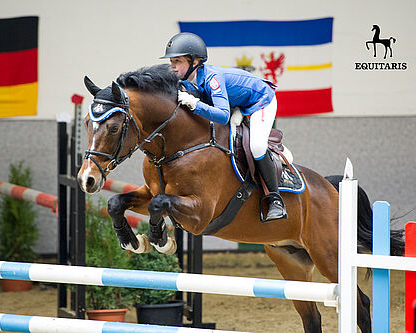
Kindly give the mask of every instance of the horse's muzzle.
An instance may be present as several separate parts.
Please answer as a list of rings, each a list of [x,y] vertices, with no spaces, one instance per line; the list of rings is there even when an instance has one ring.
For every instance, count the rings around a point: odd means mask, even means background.
[[[105,180],[102,176],[101,173],[93,172],[93,171],[90,166],[86,168],[82,167],[79,172],[78,175],[77,179],[80,187],[82,191],[83,191],[90,194],[96,193],[100,191],[104,185]]]

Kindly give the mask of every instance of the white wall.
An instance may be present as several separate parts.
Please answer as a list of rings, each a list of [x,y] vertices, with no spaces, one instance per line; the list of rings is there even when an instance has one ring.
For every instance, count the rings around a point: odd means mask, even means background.
[[[329,0],[313,1],[254,0],[248,1],[226,1],[214,0],[202,2],[179,0],[173,1],[111,0],[0,0],[0,18],[30,15],[40,15],[39,46],[39,94],[38,115],[27,119],[54,119],[57,113],[72,110],[70,98],[76,92],[89,98],[83,84],[83,76],[88,75],[100,86],[106,86],[122,72],[162,62],[157,58],[163,54],[167,40],[178,31],[177,21],[258,20],[284,20],[303,19],[334,16],[333,77],[333,99],[335,112],[328,116],[347,116],[416,115],[416,21],[414,17],[416,10],[416,0],[390,1],[333,1]],[[374,62],[373,54],[365,49],[365,41],[372,38],[371,26],[377,23],[382,29],[382,37],[393,36],[398,40],[394,46],[394,57],[388,61],[405,62],[409,65],[407,71],[355,71],[354,62]]]

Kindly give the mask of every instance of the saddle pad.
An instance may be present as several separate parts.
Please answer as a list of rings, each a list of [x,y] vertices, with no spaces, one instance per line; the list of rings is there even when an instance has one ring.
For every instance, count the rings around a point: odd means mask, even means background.
[[[291,164],[291,166],[296,173],[292,173],[288,166],[282,163],[282,173],[281,178],[279,184],[279,190],[283,192],[302,193],[305,189],[305,184],[298,170],[294,164]],[[237,163],[235,156],[239,154],[237,154],[234,140],[232,138],[231,127],[230,130],[230,140],[229,144],[231,151],[234,153],[230,155],[233,168],[239,180],[242,182],[244,181],[244,175],[246,174],[246,170],[242,170],[242,163]]]

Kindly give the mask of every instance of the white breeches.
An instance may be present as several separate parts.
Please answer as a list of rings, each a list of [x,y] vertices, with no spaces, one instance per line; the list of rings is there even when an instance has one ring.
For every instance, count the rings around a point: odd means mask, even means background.
[[[268,144],[268,138],[273,125],[276,114],[277,106],[277,101],[275,96],[269,105],[268,105],[262,109],[255,112],[250,116],[250,149],[254,159],[259,160],[263,158],[267,150]]]

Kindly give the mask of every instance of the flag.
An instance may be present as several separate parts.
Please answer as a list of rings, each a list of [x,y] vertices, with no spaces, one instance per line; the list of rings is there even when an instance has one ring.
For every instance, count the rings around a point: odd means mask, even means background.
[[[193,32],[201,37],[207,45],[208,51],[209,63],[221,66],[234,67],[240,67],[271,81],[277,85],[276,93],[278,106],[277,111],[277,116],[298,116],[332,112],[332,84],[331,80],[332,64],[332,37],[333,17],[327,17],[318,19],[290,21],[231,21],[209,22],[179,22],[180,32]]]
[[[38,83],[38,17],[31,16],[14,18],[0,19],[0,117],[8,117],[28,115],[37,115]]]

